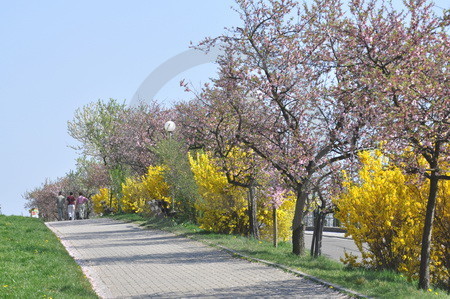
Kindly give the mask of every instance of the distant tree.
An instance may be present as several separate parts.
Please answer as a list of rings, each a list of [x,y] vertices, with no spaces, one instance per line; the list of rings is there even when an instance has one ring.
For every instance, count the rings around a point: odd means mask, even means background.
[[[78,187],[75,185],[73,190],[78,190],[83,192],[86,196],[97,193],[99,189],[106,187],[110,185],[110,176],[108,170],[104,164],[95,160],[84,158],[77,158],[76,171],[75,169],[74,174],[78,179]]]
[[[143,104],[134,108],[128,108],[111,98],[108,102],[98,101],[85,106],[77,110],[73,120],[68,122],[69,134],[81,143],[73,148],[81,151],[82,155],[95,158],[102,161],[109,173],[110,209],[114,198],[120,198],[123,184],[127,176],[141,175],[145,173],[149,165],[155,163],[155,155],[151,151],[151,147],[155,145],[158,140],[164,137],[163,123],[169,119],[168,111],[163,110],[155,103],[148,105]],[[118,200],[118,208],[120,211],[120,200]]]
[[[99,101],[87,105],[76,110],[73,120],[68,122],[68,131],[69,135],[79,142],[79,145],[71,146],[75,149],[80,151],[83,156],[88,156],[100,159],[106,165],[114,165],[115,161],[110,160],[114,151],[111,145],[110,140],[120,123],[120,114],[125,108],[125,104],[112,99],[107,102]]]
[[[147,167],[156,163],[157,158],[153,150],[156,144],[167,137],[164,129],[164,125],[172,116],[170,110],[163,109],[155,102],[148,104],[141,104],[140,106],[123,109],[116,115],[118,116],[114,121],[114,130],[109,137],[109,143],[111,147],[110,158],[116,164],[128,169],[129,175],[142,175],[147,172]]]
[[[24,208],[38,208],[40,216],[46,221],[52,221],[57,219],[56,197],[60,191],[66,196],[71,192],[75,194],[81,192],[87,196],[97,193],[99,189],[110,185],[110,179],[108,171],[102,163],[80,158],[78,162],[75,170],[70,171],[63,176],[54,180],[46,179],[42,185],[24,193],[23,198],[27,201]]]
[[[46,221],[53,221],[57,219],[57,214],[56,197],[59,191],[63,190],[67,182],[61,178],[54,181],[47,179],[45,181],[40,187],[37,187],[30,191],[25,192],[23,198],[27,201],[25,205],[26,209],[38,208],[39,212],[39,217]]]
[[[164,180],[168,184],[170,192],[169,196],[173,199],[174,203],[172,207],[176,213],[176,217],[179,219],[195,222],[197,214],[196,211],[195,204],[199,199],[199,193],[189,164],[188,155],[188,148],[185,142],[182,142],[176,135],[171,138],[161,139],[151,150],[156,156],[156,160],[157,164],[166,166],[163,173]]]

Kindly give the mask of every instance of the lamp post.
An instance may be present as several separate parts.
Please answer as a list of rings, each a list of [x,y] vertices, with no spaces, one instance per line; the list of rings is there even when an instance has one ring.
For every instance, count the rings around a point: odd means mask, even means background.
[[[176,128],[176,126],[174,122],[172,121],[167,121],[164,126],[164,129],[169,133],[169,137],[173,136],[172,135],[172,133]]]
[[[164,125],[164,127],[165,131],[169,133],[169,139],[171,139],[173,131],[176,129],[176,126],[174,122],[172,121],[167,121]],[[172,214],[174,211],[174,207],[175,201],[173,192],[171,192],[172,194],[172,203],[171,208]]]

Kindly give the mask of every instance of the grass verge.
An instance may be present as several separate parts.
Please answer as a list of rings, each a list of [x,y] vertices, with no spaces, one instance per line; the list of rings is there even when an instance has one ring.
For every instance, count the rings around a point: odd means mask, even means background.
[[[450,298],[449,294],[439,289],[425,291],[417,290],[417,281],[409,282],[400,274],[390,271],[377,271],[359,268],[349,269],[341,263],[325,257],[314,259],[307,255],[299,257],[291,253],[292,248],[290,243],[280,243],[278,247],[274,248],[271,242],[260,241],[240,236],[219,234],[204,231],[191,224],[178,224],[170,218],[146,218],[135,214],[114,215],[114,219],[134,222],[148,229],[158,229],[168,231],[186,237],[192,238],[209,244],[222,246],[238,252],[248,257],[265,260],[273,263],[280,264],[316,277],[331,283],[339,285],[370,297],[383,298]]]
[[[0,298],[98,298],[81,269],[67,252],[56,236],[48,229],[42,220],[28,217],[0,215]]]

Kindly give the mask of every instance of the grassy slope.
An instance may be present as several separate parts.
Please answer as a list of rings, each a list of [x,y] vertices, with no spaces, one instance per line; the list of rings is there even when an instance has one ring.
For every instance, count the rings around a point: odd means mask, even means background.
[[[82,272],[80,268],[70,256],[54,234],[46,227],[42,220],[33,218],[16,216],[6,216],[0,215],[0,298],[97,298],[89,282]]]
[[[140,223],[143,227],[170,231],[174,233],[206,242],[222,246],[239,252],[247,256],[272,262],[284,265],[289,267],[314,276],[371,297],[384,298],[450,298],[450,296],[441,290],[435,290],[424,292],[417,290],[417,282],[408,282],[402,275],[388,271],[375,271],[364,269],[348,269],[342,263],[323,257],[317,259],[313,259],[308,256],[299,257],[291,253],[291,244],[287,243],[282,243],[275,249],[270,242],[260,241],[238,236],[217,234],[206,232],[193,225],[177,224],[170,220],[158,219],[160,220],[152,219],[147,220],[137,215],[121,215],[113,217],[117,219],[132,221]]]

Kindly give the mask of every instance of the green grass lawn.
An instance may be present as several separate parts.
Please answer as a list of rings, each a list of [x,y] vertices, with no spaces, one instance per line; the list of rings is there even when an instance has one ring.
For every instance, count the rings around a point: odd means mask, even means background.
[[[97,298],[87,279],[83,274],[80,268],[70,256],[53,233],[46,227],[42,220],[25,217],[0,215],[0,298]],[[165,230],[211,244],[215,246],[219,245],[239,252],[247,256],[272,262],[292,268],[371,297],[384,298],[450,298],[443,290],[434,290],[426,292],[418,291],[416,287],[417,282],[409,282],[399,274],[387,271],[374,271],[362,269],[348,269],[338,262],[322,257],[318,259],[313,259],[308,256],[299,257],[291,254],[291,243],[280,243],[279,248],[274,248],[270,242],[260,241],[239,236],[217,234],[205,232],[194,225],[184,224],[177,224],[169,219],[146,219],[138,215],[122,215],[113,217],[117,219],[137,222],[145,228]]]
[[[42,220],[28,217],[0,215],[0,298],[98,298],[92,288],[88,280],[74,260],[69,255],[56,236],[47,228]]]
[[[342,263],[323,257],[316,259],[311,258],[309,255],[299,257],[291,253],[292,247],[290,243],[280,243],[278,247],[274,248],[271,242],[260,241],[239,236],[218,234],[206,232],[194,225],[184,224],[178,224],[169,219],[146,219],[138,215],[122,215],[114,216],[114,219],[132,221],[139,223],[143,227],[153,229],[161,229],[211,244],[226,247],[247,256],[268,261],[286,266],[352,290],[367,296],[381,298],[450,298],[450,295],[441,290],[430,290],[425,292],[417,290],[417,281],[409,282],[402,275],[389,271],[376,271],[358,268],[350,269],[346,268]]]

